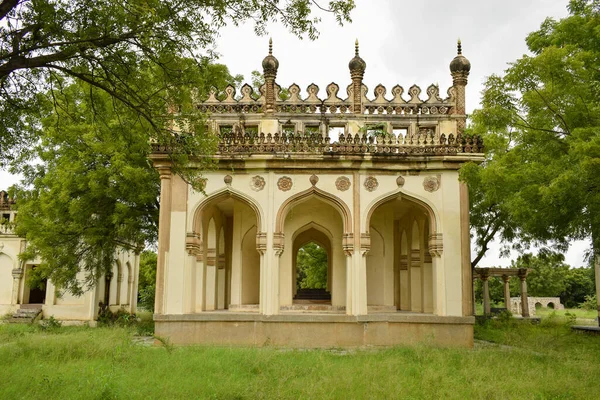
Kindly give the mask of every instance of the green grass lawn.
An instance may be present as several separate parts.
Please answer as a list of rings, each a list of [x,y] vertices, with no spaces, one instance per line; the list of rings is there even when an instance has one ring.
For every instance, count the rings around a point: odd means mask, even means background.
[[[68,327],[44,330],[34,326],[0,324],[0,399],[181,399],[185,398],[236,399],[393,399],[397,398],[418,399],[596,399],[600,389],[600,337],[574,333],[556,318],[549,318],[537,326],[511,321],[492,321],[475,327],[477,342],[475,349],[450,349],[426,346],[388,348],[309,350],[258,348],[145,346],[136,343],[137,328],[102,328]]]

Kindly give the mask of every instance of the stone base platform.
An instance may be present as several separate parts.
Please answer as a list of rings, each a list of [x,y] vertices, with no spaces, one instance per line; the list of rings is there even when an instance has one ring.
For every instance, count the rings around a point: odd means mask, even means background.
[[[210,345],[245,346],[262,346],[314,348],[407,345],[422,343],[453,347],[473,347],[473,317],[443,317],[423,314],[401,313],[387,313],[358,316],[306,313],[267,316],[258,314],[223,312],[210,312],[210,313],[176,315],[154,315],[156,336],[167,338],[174,344],[183,345],[203,344]]]

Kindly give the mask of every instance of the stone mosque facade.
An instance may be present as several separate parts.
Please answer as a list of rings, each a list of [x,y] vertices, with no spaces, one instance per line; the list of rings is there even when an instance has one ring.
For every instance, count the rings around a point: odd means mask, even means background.
[[[482,139],[465,135],[465,91],[471,63],[459,52],[449,65],[453,83],[443,98],[437,85],[430,85],[424,93],[416,84],[409,88],[376,86],[371,94],[363,82],[367,64],[359,55],[358,41],[349,66],[351,82],[343,92],[335,82],[328,85],[322,98],[316,85],[309,85],[304,95],[296,84],[283,91],[276,81],[279,61],[272,55],[272,44],[263,62],[264,82],[259,94],[245,84],[238,96],[231,85],[221,93],[213,92],[196,107],[209,117],[209,132],[218,136],[217,169],[203,172],[200,184],[203,190],[195,190],[172,170],[168,148],[155,144],[151,159],[161,178],[161,186],[155,326],[156,334],[179,344],[264,345],[310,347],[389,345],[422,342],[467,347],[473,344],[472,278],[470,255],[468,188],[459,179],[458,170],[463,163],[484,161]],[[320,299],[300,299],[296,261],[299,249],[308,243],[316,243],[327,252],[327,284]]]

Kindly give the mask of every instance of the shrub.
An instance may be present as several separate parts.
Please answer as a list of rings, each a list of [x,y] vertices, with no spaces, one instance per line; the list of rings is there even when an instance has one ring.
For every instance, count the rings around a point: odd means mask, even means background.
[[[62,323],[58,320],[57,320],[52,316],[51,316],[47,319],[45,319],[40,322],[39,327],[42,331],[47,331],[52,332],[57,330],[61,328],[62,327]]]
[[[591,296],[586,294],[584,302],[579,305],[579,309],[580,308],[587,310],[596,310],[598,306],[597,303],[597,296],[595,295]]]

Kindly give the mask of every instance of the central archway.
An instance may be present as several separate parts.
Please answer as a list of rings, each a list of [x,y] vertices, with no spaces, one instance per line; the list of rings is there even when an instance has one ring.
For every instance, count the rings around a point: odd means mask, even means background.
[[[297,294],[297,255],[300,248],[305,245],[312,242],[317,244],[327,251],[327,285],[325,289],[330,295],[326,301],[335,309],[342,310],[346,302],[346,257],[343,250],[343,242],[346,212],[338,208],[325,198],[314,193],[303,197],[300,201],[287,203],[283,219],[280,226],[283,231],[285,243],[283,252],[280,259],[280,306],[290,306],[296,302],[294,298]]]
[[[295,280],[293,286],[293,299],[295,303],[304,302],[311,302],[330,303],[331,301],[332,248],[330,235],[326,234],[324,228],[318,229],[316,224],[311,223],[309,227],[297,234],[294,240],[293,251],[293,268],[292,275]]]

